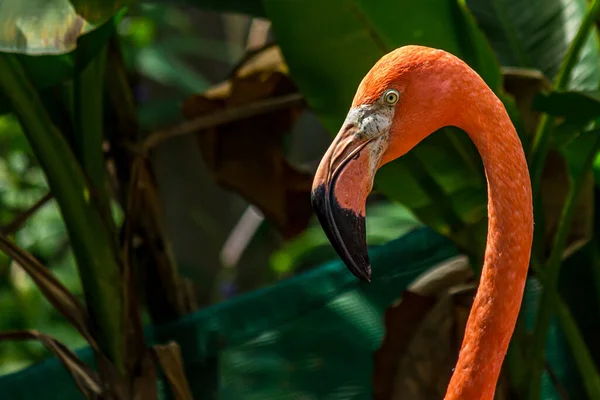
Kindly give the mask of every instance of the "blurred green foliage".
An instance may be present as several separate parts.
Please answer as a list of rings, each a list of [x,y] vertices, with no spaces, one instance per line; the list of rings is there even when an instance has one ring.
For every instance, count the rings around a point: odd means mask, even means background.
[[[11,115],[0,116],[0,225],[5,226],[49,192],[44,175],[34,157],[22,133],[17,120]],[[3,310],[0,322],[0,330],[23,329],[35,327],[41,331],[54,335],[62,341],[76,347],[82,346],[85,342],[59,314],[43,296],[28,276],[3,253],[0,254],[0,306]],[[77,296],[82,295],[80,282],[77,276],[63,221],[55,203],[51,200],[26,221],[15,237],[17,243],[27,249],[50,267],[59,279]],[[46,358],[48,352],[37,342],[20,342],[10,343],[2,342],[0,346],[0,372],[5,373],[20,369],[32,362]]]

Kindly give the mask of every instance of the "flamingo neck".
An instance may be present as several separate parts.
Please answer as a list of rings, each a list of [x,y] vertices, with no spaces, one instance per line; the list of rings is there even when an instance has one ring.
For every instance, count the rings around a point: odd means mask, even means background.
[[[528,169],[522,146],[514,127],[503,105],[490,89],[485,85],[469,95],[469,112],[462,113],[457,125],[468,133],[482,157],[488,184],[488,230],[484,264],[478,290],[468,320],[458,360],[447,390],[445,400],[492,400],[504,358],[518,317],[528,270],[533,232],[533,216],[531,187]]]

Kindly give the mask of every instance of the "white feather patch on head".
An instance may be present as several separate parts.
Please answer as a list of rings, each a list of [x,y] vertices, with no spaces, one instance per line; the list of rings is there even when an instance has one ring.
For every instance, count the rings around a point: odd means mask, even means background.
[[[363,105],[350,109],[346,118],[345,124],[351,124],[355,125],[359,128],[357,133],[360,137],[371,138],[378,136],[387,135],[391,126],[394,114],[395,107],[383,106],[378,103]]]
[[[395,111],[395,107],[386,106],[378,103],[374,103],[351,108],[346,118],[344,125],[351,124],[357,126],[356,136],[362,139],[374,139],[369,147],[371,164],[371,170],[374,171],[378,168],[381,157],[387,149],[389,144],[389,135]]]

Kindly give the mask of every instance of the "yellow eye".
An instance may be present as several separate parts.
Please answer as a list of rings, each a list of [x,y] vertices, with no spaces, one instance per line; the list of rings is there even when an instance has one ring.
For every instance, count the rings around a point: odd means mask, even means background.
[[[399,92],[393,89],[389,89],[384,93],[383,98],[386,104],[390,105],[394,105],[398,102],[399,98]]]

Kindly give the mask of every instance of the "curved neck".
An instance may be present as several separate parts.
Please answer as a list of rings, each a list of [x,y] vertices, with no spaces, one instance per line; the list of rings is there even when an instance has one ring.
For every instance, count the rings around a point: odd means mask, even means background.
[[[485,88],[477,88],[477,98],[467,97],[465,107],[456,125],[467,132],[475,144],[482,158],[488,183],[488,230],[484,264],[478,290],[468,320],[457,364],[450,382],[445,400],[492,400],[503,361],[518,317],[528,270],[533,232],[533,216],[531,186],[528,169],[522,146],[514,127],[501,102],[487,86],[481,82]]]

